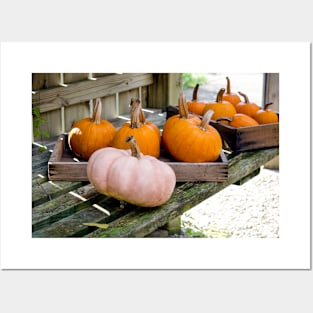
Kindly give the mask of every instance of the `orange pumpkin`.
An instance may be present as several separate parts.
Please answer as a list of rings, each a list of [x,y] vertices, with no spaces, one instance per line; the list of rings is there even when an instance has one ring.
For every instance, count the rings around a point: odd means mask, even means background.
[[[198,101],[197,97],[199,86],[199,84],[195,84],[197,85],[194,87],[192,100],[187,102],[188,110],[189,112],[194,113],[198,115],[202,115],[203,110],[206,104],[204,101]]]
[[[100,149],[93,154],[88,161],[87,168],[87,176],[91,184],[95,187],[97,191],[108,196],[136,205],[144,207],[153,207],[164,204],[171,196],[174,190],[176,183],[176,175],[172,168],[164,162],[160,161],[156,158],[151,156],[142,154],[133,136],[125,138],[131,148],[130,150],[118,149],[111,147]]]
[[[236,112],[236,110],[233,104],[228,101],[226,101],[222,100],[225,89],[221,88],[217,94],[216,99],[216,101],[214,102],[207,103],[203,111],[203,115],[209,110],[213,110],[214,112],[212,119],[216,120],[217,118],[222,117],[228,117],[232,118],[232,117]]]
[[[236,106],[237,113],[240,113],[245,114],[253,118],[256,113],[260,108],[256,103],[252,102],[250,102],[248,96],[245,94],[241,92],[237,92],[243,97],[244,97],[244,101],[239,102]]]
[[[231,92],[231,86],[229,77],[226,77],[227,82],[226,91],[223,95],[222,99],[225,101],[231,102],[234,106],[235,108],[235,110],[238,103],[241,102],[241,99],[238,94]]]
[[[217,119],[217,121],[219,121],[226,120],[229,124],[231,126],[237,128],[253,126],[256,126],[260,124],[255,120],[249,116],[245,114],[240,113],[236,113],[232,118],[222,117]]]
[[[198,117],[188,114],[185,96],[182,94],[179,99],[179,108],[180,114],[171,117],[165,122],[163,130],[163,142],[165,147],[168,151],[176,160],[186,162],[212,162],[217,160],[220,154],[222,147],[222,140],[217,130],[208,124],[214,112],[211,110],[207,111],[202,121]]]
[[[160,147],[161,137],[159,129],[154,123],[146,120],[141,106],[140,99],[132,98],[130,103],[131,109],[131,117],[130,121],[123,124],[114,137],[112,144],[112,147],[122,149],[128,149],[129,145],[125,141],[126,138],[130,136],[134,136],[139,147],[141,151],[144,155],[150,155],[155,157],[159,157],[160,153]]]
[[[85,118],[78,121],[73,124],[69,132],[68,137],[68,143],[70,148],[75,155],[80,158],[88,160],[92,153],[101,148],[105,147],[110,146],[114,137],[116,133],[116,128],[108,121],[101,119],[102,104],[100,98],[97,98],[94,106],[93,117],[91,118]]]
[[[255,115],[254,117],[256,121],[258,121],[259,124],[265,124],[276,123],[279,121],[278,114],[274,111],[268,108],[272,103],[269,103],[265,104],[264,108],[259,110]]]

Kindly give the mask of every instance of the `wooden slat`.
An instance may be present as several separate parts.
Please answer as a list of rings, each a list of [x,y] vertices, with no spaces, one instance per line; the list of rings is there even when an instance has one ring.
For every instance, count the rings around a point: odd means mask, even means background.
[[[51,182],[46,182],[32,188],[32,205],[33,207],[57,197],[62,194],[72,190],[81,186],[82,186],[82,182],[72,182],[66,181],[54,182],[56,183],[49,181]]]
[[[51,152],[49,150],[45,150],[47,151],[44,151],[39,154],[32,156],[32,169],[34,170],[43,166],[46,166],[48,161],[51,156]]]
[[[239,128],[232,127],[215,121],[211,121],[211,125],[217,129],[221,135],[223,139],[232,151],[239,152],[267,148],[275,147],[279,146],[279,123],[266,124],[255,126]]]
[[[39,229],[51,224],[60,219],[70,215],[88,206],[89,206],[103,196],[98,193],[92,185],[88,184],[75,190],[72,190],[56,198],[41,204],[33,208],[32,213],[32,223],[33,231],[37,231]]]
[[[79,208],[67,208],[65,212],[60,212],[58,217],[62,217],[47,226],[41,224],[40,226],[45,226],[33,232],[32,236],[35,237],[47,238],[72,237],[79,237],[84,236],[97,229],[98,228],[84,225],[84,223],[109,223],[120,218],[120,217],[128,214],[133,207],[132,206],[125,208],[120,206],[120,202],[115,199],[103,196],[98,194],[98,196],[88,201],[89,206],[85,206],[85,204],[80,204]],[[97,204],[108,209],[111,215],[107,215],[100,211],[90,204],[90,203],[98,200]],[[54,218],[53,214],[50,219]],[[74,212],[70,212],[71,210],[75,210]]]
[[[93,98],[106,96],[140,87],[149,85],[153,83],[153,79],[152,74],[142,73],[137,74],[121,74],[99,77],[95,80],[88,80],[69,84],[68,87],[58,87],[44,90],[40,90],[35,94],[33,94],[32,99],[33,106],[40,106],[40,112],[42,113],[58,109],[62,107],[87,101]]]
[[[229,161],[230,165],[227,182],[207,182],[201,183],[191,182],[187,182],[183,184],[178,184],[170,200],[164,205],[154,208],[147,209],[126,204],[124,208],[120,208],[118,200],[104,196],[100,196],[102,200],[98,203],[111,212],[113,213],[108,217],[94,208],[89,206],[85,208],[79,207],[80,203],[79,199],[65,200],[64,196],[55,200],[50,200],[51,206],[49,209],[49,204],[42,204],[43,210],[42,215],[47,214],[47,218],[54,222],[46,226],[39,215],[40,207],[34,208],[34,212],[38,213],[35,223],[41,223],[42,228],[38,229],[33,233],[33,237],[63,237],[74,236],[97,237],[143,237],[157,229],[214,194],[232,184],[254,172],[263,164],[277,155],[279,151],[278,147],[254,152],[245,152],[235,156]],[[109,228],[105,230],[101,229],[91,228],[82,224],[86,222],[108,223]],[[85,195],[89,192],[97,197],[93,188],[89,185],[86,190],[87,191],[81,195]],[[64,215],[68,216],[62,216],[62,205],[65,205],[65,210],[70,210]],[[69,211],[77,206],[79,210],[71,215]],[[54,219],[54,213],[59,218]]]
[[[163,149],[161,149],[161,153],[159,160],[167,163],[175,172],[177,182],[192,181],[223,181],[227,180],[228,166],[226,158],[222,150],[219,159],[215,162],[190,163],[186,162],[177,162]],[[50,180],[57,181],[61,181],[65,180],[70,181],[88,181],[87,172],[87,161],[81,160],[81,162],[75,162],[72,157],[72,153],[67,144],[67,134],[62,134],[58,140],[55,148],[51,157],[58,161],[54,161],[50,158],[48,165],[48,176]]]
[[[234,183],[258,169],[261,165],[274,158],[279,152],[278,148],[262,150],[253,153],[245,152],[238,158],[234,156],[231,168],[229,168],[228,181],[224,182],[206,182],[202,183],[188,182],[183,184],[180,188],[176,188],[170,200],[165,204],[159,207],[149,210],[140,208],[111,223],[109,228],[105,230],[98,229],[85,237],[142,237],[152,232],[158,228],[164,225],[169,221],[181,215],[188,210],[204,200],[222,190],[228,186]]]

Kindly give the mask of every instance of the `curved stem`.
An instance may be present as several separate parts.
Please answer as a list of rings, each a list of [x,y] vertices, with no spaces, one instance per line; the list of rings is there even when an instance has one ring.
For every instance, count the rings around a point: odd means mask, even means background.
[[[238,94],[242,96],[243,97],[244,97],[245,104],[246,102],[247,104],[250,103],[250,102],[247,95],[239,91]]]
[[[193,92],[192,101],[196,101],[197,100],[197,96],[199,87],[199,84],[195,84],[197,85],[195,86]]]
[[[131,154],[132,156],[138,158],[136,159],[140,159],[140,150],[138,145],[134,137],[132,136],[128,136],[125,141],[125,142],[129,144],[131,150]]]
[[[206,131],[207,124],[208,126],[210,121],[214,113],[214,111],[212,110],[208,110],[204,115],[200,125],[199,124],[199,128],[205,131]]]
[[[216,102],[218,102],[218,103],[223,101],[223,99],[222,98],[225,91],[225,88],[221,88],[217,94],[216,98]]]
[[[228,117],[224,116],[226,117],[220,117],[215,120],[218,122],[224,120],[228,121],[230,124],[232,121],[232,119]]]
[[[186,118],[187,120],[188,116],[188,108],[185,95],[182,92],[179,97],[178,103],[178,107],[180,116],[180,118]]]
[[[226,77],[227,82],[226,93],[229,94],[231,93],[231,88],[230,81],[229,77]]]
[[[142,110],[142,108],[140,100],[136,98],[132,98],[130,103],[131,109],[131,128],[140,128],[142,124],[146,123],[145,122],[145,118],[144,113]]]
[[[94,106],[93,114],[92,119],[93,123],[98,124],[102,123],[101,122],[101,118],[102,106],[101,99],[99,98],[97,98],[95,103]]]
[[[269,102],[271,103],[268,103],[264,105],[264,109],[262,110],[266,111],[269,106],[273,104],[273,102]]]

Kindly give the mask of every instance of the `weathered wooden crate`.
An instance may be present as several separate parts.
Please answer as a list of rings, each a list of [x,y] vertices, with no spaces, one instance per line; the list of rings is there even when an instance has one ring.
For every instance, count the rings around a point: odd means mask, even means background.
[[[192,163],[182,162],[178,162],[172,159],[169,154],[168,156],[163,150],[159,159],[167,163],[172,167],[176,175],[177,182],[196,181],[210,181],[223,182],[228,180],[228,161],[225,155],[224,151],[222,151],[218,160],[214,162]],[[88,181],[87,172],[87,161],[80,161],[73,155],[68,145],[67,134],[61,134],[58,139],[48,162],[48,176],[49,180],[55,180],[63,181],[61,180],[74,181]]]
[[[279,145],[279,123],[266,124],[255,126],[239,128],[235,128],[231,126],[211,120],[210,124],[218,130],[220,134],[223,139],[225,145],[231,150],[235,152],[240,152],[253,150],[265,148],[278,147]]]
[[[225,148],[234,152],[239,152],[255,150],[265,148],[279,147],[279,123],[267,124],[255,126],[239,128],[235,128],[231,126],[218,122],[211,120],[210,125],[216,128],[219,132],[223,140],[224,148]],[[172,116],[178,114],[178,106],[168,106],[166,112],[167,110],[167,119]],[[279,113],[277,112],[277,113],[279,117]]]

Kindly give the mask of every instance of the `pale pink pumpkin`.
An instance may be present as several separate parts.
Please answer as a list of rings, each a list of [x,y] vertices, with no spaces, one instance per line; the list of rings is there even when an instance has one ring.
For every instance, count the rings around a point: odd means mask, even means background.
[[[167,164],[154,157],[140,153],[137,143],[131,135],[127,140],[131,147],[131,150],[125,150],[109,147],[100,149],[93,153],[88,161],[87,168],[87,176],[91,184],[101,193],[129,203],[144,207],[154,207],[163,204],[169,200],[174,190],[176,182],[176,176],[172,168]]]

